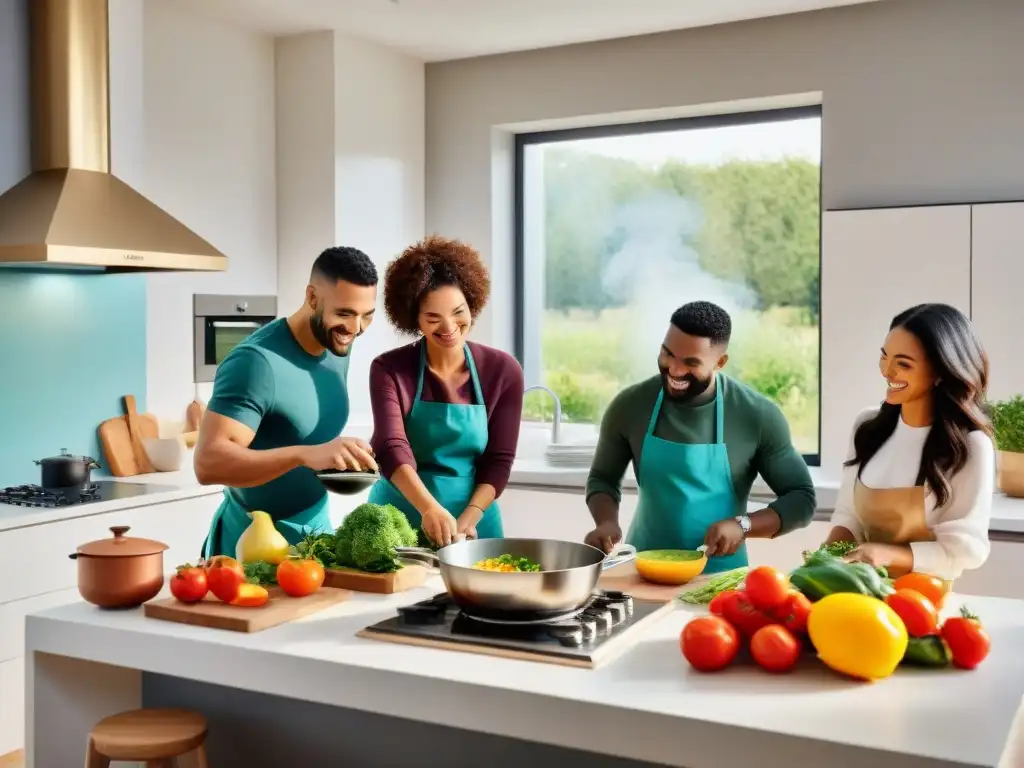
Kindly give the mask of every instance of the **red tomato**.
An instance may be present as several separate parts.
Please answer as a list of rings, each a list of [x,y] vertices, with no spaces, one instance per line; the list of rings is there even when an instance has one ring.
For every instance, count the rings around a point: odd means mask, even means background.
[[[765,612],[755,608],[751,603],[750,599],[744,591],[735,591],[722,604],[722,617],[734,626],[746,637],[752,637],[757,630],[763,627],[777,622],[774,618]]]
[[[238,586],[235,597],[229,603],[234,606],[245,607],[260,607],[269,601],[269,593],[267,589],[259,585],[247,583],[243,583]]]
[[[715,596],[709,603],[709,610],[712,615],[722,616],[724,607],[732,599],[731,595],[736,594],[737,590],[726,590]]]
[[[170,591],[175,598],[183,602],[190,603],[198,602],[208,593],[208,586],[206,572],[202,567],[187,564],[178,567],[175,574],[170,581]]]
[[[753,606],[762,610],[771,610],[779,607],[786,601],[789,590],[789,580],[786,574],[768,566],[761,566],[751,569],[747,574],[745,580],[745,589]]]
[[[295,597],[302,597],[312,594],[322,586],[325,578],[325,572],[323,566],[315,560],[290,558],[283,561],[278,565],[276,573],[277,583],[286,594]]]
[[[807,621],[812,605],[809,599],[801,593],[791,591],[783,604],[771,613],[788,629],[796,635],[806,634]]]
[[[690,620],[681,632],[680,643],[682,654],[695,669],[705,672],[717,671],[729,665],[737,655],[740,645],[739,635],[734,627],[726,620],[717,616],[703,616]]]
[[[946,593],[946,587],[941,580],[931,575],[915,572],[911,572],[896,579],[893,583],[894,590],[910,589],[920,593],[932,603],[936,608],[941,610]]]
[[[990,651],[991,643],[989,636],[982,626],[979,619],[971,613],[966,607],[962,607],[960,616],[947,619],[941,627],[941,636],[950,648],[953,664],[964,669],[974,669],[986,658]]]
[[[780,625],[771,625],[760,629],[752,636],[750,644],[750,652],[756,663],[764,669],[773,672],[786,672],[793,668],[799,658],[801,651],[801,644],[788,629]]]
[[[934,634],[938,631],[938,615],[935,607],[923,594],[908,588],[902,588],[887,596],[886,603],[893,609],[903,622],[909,634],[914,637],[922,637]]]
[[[215,556],[206,564],[206,574],[209,590],[220,600],[224,602],[230,602],[236,598],[239,592],[239,587],[246,581],[243,567],[236,559],[226,556]]]

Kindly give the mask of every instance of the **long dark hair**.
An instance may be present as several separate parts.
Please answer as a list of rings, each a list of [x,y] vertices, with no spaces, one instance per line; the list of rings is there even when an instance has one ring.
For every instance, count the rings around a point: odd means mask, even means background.
[[[895,316],[889,330],[899,327],[914,335],[921,344],[938,380],[933,392],[933,423],[924,445],[916,484],[927,483],[935,497],[937,507],[945,504],[951,493],[950,479],[966,464],[968,456],[968,434],[979,429],[991,437],[992,429],[984,408],[989,368],[987,356],[969,319],[953,306],[937,303],[926,303],[915,306]],[[844,466],[859,465],[858,474],[893,433],[900,418],[901,406],[883,403],[878,414],[858,426],[854,438],[854,456]]]

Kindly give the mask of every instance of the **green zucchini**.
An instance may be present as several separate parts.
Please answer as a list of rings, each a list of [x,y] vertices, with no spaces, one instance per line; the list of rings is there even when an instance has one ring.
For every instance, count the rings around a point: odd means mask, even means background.
[[[790,575],[790,583],[812,601],[817,601],[830,594],[839,593],[852,593],[868,595],[884,600],[891,590],[874,568],[862,563],[847,563],[840,559],[820,552],[815,552],[806,564],[794,570]]]
[[[923,637],[910,637],[907,648],[901,663],[909,665],[937,668],[943,668],[949,666],[952,658],[950,649],[943,639],[936,634]]]

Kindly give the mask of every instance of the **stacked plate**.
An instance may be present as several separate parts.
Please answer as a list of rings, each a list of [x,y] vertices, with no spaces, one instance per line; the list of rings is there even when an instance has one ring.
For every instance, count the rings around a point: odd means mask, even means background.
[[[589,468],[594,456],[596,445],[592,443],[553,443],[548,445],[545,454],[546,462],[551,466],[567,468]]]

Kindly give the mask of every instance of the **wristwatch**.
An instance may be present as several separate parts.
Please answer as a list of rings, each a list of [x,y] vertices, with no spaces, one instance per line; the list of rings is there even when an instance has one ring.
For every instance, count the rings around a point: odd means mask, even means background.
[[[751,521],[749,516],[745,515],[734,516],[735,521],[740,525],[744,537],[746,537],[749,532],[751,528]]]

